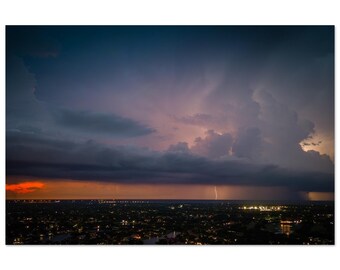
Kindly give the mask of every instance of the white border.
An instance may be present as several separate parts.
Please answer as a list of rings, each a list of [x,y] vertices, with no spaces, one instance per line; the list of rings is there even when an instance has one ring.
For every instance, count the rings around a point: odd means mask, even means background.
[[[0,118],[3,129],[1,140],[1,160],[0,165],[3,178],[5,178],[5,56],[5,25],[18,24],[82,24],[91,25],[106,24],[110,25],[119,24],[200,24],[247,25],[288,24],[339,25],[338,9],[334,1],[294,1],[290,0],[280,1],[212,1],[189,1],[179,0],[163,1],[159,0],[91,1],[69,1],[65,0],[53,1],[34,1],[2,0],[0,4],[1,36],[1,80],[2,84],[1,101],[1,114]],[[23,247],[5,246],[5,182],[3,180],[0,191],[0,210],[1,214],[0,227],[0,258],[1,269],[102,269],[106,268],[117,269],[175,269],[223,269],[227,268],[236,269],[335,269],[339,262],[339,236],[336,232],[336,246],[316,247],[291,247],[287,246],[263,247],[256,246],[190,247],[132,247],[128,246],[120,247],[111,246],[101,247],[80,246],[74,247]],[[338,118],[336,117],[336,134],[338,134]],[[336,213],[336,228],[338,228],[339,220]],[[337,53],[335,62],[339,64],[339,58]],[[339,95],[336,95],[336,103],[339,104]],[[336,195],[340,192],[336,183]],[[338,72],[336,68],[336,78],[340,78]],[[340,49],[337,42],[336,53]],[[336,199],[336,210],[339,205]],[[336,108],[336,116],[340,111]]]

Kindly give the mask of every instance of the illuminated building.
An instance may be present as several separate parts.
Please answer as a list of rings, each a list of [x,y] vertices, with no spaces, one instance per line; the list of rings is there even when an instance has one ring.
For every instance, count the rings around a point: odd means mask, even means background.
[[[292,226],[293,222],[291,221],[281,221],[280,224],[281,232],[286,235],[289,236],[292,232]]]

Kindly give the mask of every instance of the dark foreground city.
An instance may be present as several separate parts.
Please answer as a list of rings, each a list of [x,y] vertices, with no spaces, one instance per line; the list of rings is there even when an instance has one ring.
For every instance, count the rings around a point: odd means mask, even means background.
[[[334,202],[313,202],[283,203],[237,201],[169,201],[109,200],[8,200],[6,206],[6,244],[27,244],[31,245],[42,244],[46,245],[53,244],[156,244],[201,245],[210,244],[214,245],[223,244],[229,245],[250,244],[322,244],[326,245],[334,244]]]

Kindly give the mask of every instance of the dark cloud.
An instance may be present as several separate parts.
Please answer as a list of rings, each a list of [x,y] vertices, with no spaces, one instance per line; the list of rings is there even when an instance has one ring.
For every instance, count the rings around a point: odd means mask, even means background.
[[[189,143],[184,142],[180,142],[174,145],[170,145],[168,149],[169,152],[174,152],[185,153],[189,153],[190,151],[188,144]]]
[[[55,37],[51,36],[49,28],[45,26],[35,27],[23,26],[19,27],[13,26],[6,26],[6,48],[8,53],[15,54],[22,57],[37,57],[41,58],[56,57],[59,53],[61,48],[60,44]]]
[[[199,137],[195,139],[195,144],[190,149],[193,153],[211,158],[218,158],[229,154],[233,141],[232,135],[228,133],[220,134],[217,133],[213,130],[208,130],[206,133],[206,137],[204,138]]]
[[[254,161],[258,160],[261,158],[262,146],[263,142],[262,141],[261,131],[257,128],[246,128],[248,129],[243,129],[239,131],[237,138],[233,146],[232,150],[234,155],[238,157],[245,158],[247,158]]]
[[[50,116],[45,104],[37,99],[35,95],[35,91],[37,83],[35,76],[25,65],[22,59],[12,54],[6,56],[6,130],[17,130],[34,133],[38,133],[45,129],[50,129]]]
[[[72,142],[68,141],[53,139],[40,133],[41,132],[35,133],[31,132],[31,130],[36,131],[34,128],[30,129],[29,127],[25,127],[25,129],[21,131],[20,130],[16,131],[8,131],[6,134],[6,144],[14,146],[17,148],[24,147],[32,147],[36,146],[40,148],[47,147],[53,149],[72,149],[76,144]],[[8,152],[10,158],[13,153],[12,152]],[[24,158],[28,158],[30,156],[21,156]]]
[[[54,112],[54,118],[57,123],[58,124],[65,127],[85,132],[101,134],[102,133],[107,134],[111,136],[124,137],[133,137],[147,135],[151,133],[155,132],[155,130],[140,123],[134,120],[122,117],[117,115],[111,114],[96,113],[85,111],[57,110],[59,111]]]
[[[124,183],[190,184],[216,184],[262,186],[280,186],[299,191],[333,191],[334,186],[333,175],[324,173],[313,173],[300,171],[289,171],[273,165],[257,165],[241,160],[232,160],[224,159],[214,160],[183,151],[177,151],[155,152],[147,149],[123,146],[107,147],[91,141],[76,144],[71,142],[54,140],[48,140],[39,136],[33,137],[24,133],[12,134],[7,135],[7,160],[6,165],[7,175],[19,175],[52,178],[73,179],[99,181],[108,181]],[[180,146],[185,148],[184,143]]]
[[[261,161],[274,163],[286,168],[326,172],[332,173],[335,167],[328,155],[323,155],[308,151],[307,152],[303,151],[299,143],[304,140],[312,137],[315,132],[315,127],[314,123],[298,116],[297,112],[291,109],[287,106],[276,100],[271,94],[266,91],[258,91],[256,97],[256,99],[261,106],[261,112],[259,116],[260,121],[259,126],[263,139]]]
[[[30,128],[39,129],[50,127],[55,129],[53,121],[61,126],[78,131],[87,132],[93,134],[106,134],[115,137],[133,137],[147,135],[156,131],[155,130],[134,120],[122,117],[114,114],[94,113],[87,111],[80,111],[64,110],[52,106],[48,106],[43,102],[37,99],[35,94],[36,82],[35,75],[28,70],[24,64],[23,60],[10,54],[7,60],[6,90],[7,92],[6,99],[6,106],[7,120],[6,125],[8,130],[17,129],[22,130],[26,125]]]
[[[41,118],[42,106],[36,99],[34,95],[36,84],[36,80],[34,74],[30,72],[26,67],[21,59],[13,55],[9,55],[6,60],[6,106],[7,120],[11,122],[14,121],[18,122],[19,121],[24,123],[28,120],[36,120]]]
[[[215,86],[209,93],[204,100],[203,107],[206,112],[213,116],[213,118],[219,123],[220,129],[223,124],[226,128],[230,128],[235,131],[241,128],[258,126],[260,121],[259,116],[261,112],[261,106],[253,97],[255,91],[254,87],[249,87],[252,82],[253,78],[256,74],[255,70],[241,72],[237,70],[237,62],[231,62],[229,67],[224,69],[217,80],[215,78]],[[211,78],[215,75],[210,74]]]
[[[273,95],[263,89],[262,91],[258,91],[256,96],[258,101],[261,105],[261,112],[259,117],[261,118],[263,124],[263,128],[267,134],[273,138],[279,143],[288,142],[292,144],[297,144],[314,133],[314,129],[315,127],[314,123],[308,120],[300,118],[296,111],[289,108],[289,106],[282,103],[277,100]],[[287,132],[289,129],[289,133]]]

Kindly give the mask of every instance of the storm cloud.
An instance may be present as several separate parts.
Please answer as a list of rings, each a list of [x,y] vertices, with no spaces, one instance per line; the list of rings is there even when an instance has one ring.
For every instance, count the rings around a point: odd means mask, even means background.
[[[196,184],[268,186],[282,186],[299,191],[330,191],[334,188],[333,175],[325,173],[314,173],[303,171],[289,171],[273,165],[256,165],[241,159],[210,159],[193,153],[189,151],[174,151],[173,147],[167,151],[159,152],[144,148],[126,147],[107,147],[91,141],[76,144],[68,141],[48,140],[38,136],[33,139],[31,135],[7,133],[7,160],[6,165],[7,175],[22,175],[40,177],[100,181],[109,181],[121,183],[138,184],[152,183],[165,184]]]
[[[70,179],[127,183],[232,185],[282,187],[300,191],[334,191],[334,28],[329,26],[315,27],[214,27],[156,27],[13,27],[6,28],[6,176],[32,176],[59,179]]]
[[[69,128],[85,132],[94,133],[101,133],[108,134],[112,136],[123,137],[130,137],[141,136],[149,134],[156,131],[136,121],[116,115],[112,114],[95,113],[87,111],[80,111],[60,110],[54,113],[54,117],[57,124]]]
[[[220,134],[217,133],[213,130],[208,130],[205,137],[203,138],[199,137],[195,139],[195,143],[193,147],[191,147],[191,151],[194,153],[204,156],[212,158],[217,158],[222,156],[229,155],[233,141],[233,139],[232,135],[228,133]]]

